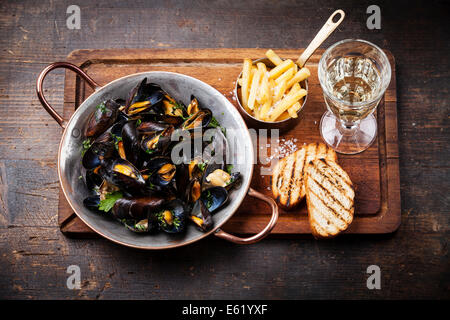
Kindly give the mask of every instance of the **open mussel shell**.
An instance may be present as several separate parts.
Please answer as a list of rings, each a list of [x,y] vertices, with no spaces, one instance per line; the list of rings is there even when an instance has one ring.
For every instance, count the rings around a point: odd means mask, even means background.
[[[159,224],[160,228],[164,231],[168,233],[178,233],[183,231],[185,227],[186,219],[186,209],[184,203],[178,199],[174,199],[165,205],[161,211],[156,214]]]
[[[200,198],[204,203],[209,212],[213,213],[217,211],[219,209],[227,202],[228,198],[228,192],[225,188],[221,187],[212,187],[203,191]]]
[[[85,137],[91,137],[96,138],[107,130],[111,125],[115,123],[119,112],[119,104],[112,100],[107,100],[97,106],[95,111],[91,115],[88,122],[85,132]]]
[[[140,220],[139,221],[130,219],[124,219],[120,221],[125,225],[125,227],[128,229],[133,232],[140,233],[152,233],[156,232],[159,228],[158,221],[150,216],[149,218]]]
[[[204,174],[203,178],[202,189],[204,190],[211,187],[223,187],[227,189],[227,191],[239,186],[242,181],[242,176],[239,172],[229,173],[221,168],[220,167],[214,168],[216,166],[210,165],[213,170],[210,170]]]
[[[166,201],[164,197],[155,194],[147,196],[132,198],[125,197],[117,200],[114,205],[112,211],[114,217],[120,220],[125,219],[133,219],[137,220],[148,219],[152,212],[157,212]]]
[[[170,184],[176,174],[176,166],[171,162],[170,158],[166,157],[155,157],[147,161],[146,168],[151,174],[149,178],[149,182],[153,185],[164,187]]]
[[[191,95],[191,101],[186,110],[188,115],[190,116],[200,111],[200,108],[198,100],[194,95]]]
[[[184,130],[190,131],[198,129],[205,128],[208,126],[212,119],[212,114],[211,110],[207,109],[201,109],[196,113],[191,115],[189,118],[184,121],[181,127]]]
[[[129,161],[120,158],[116,159],[105,161],[99,171],[100,174],[104,179],[130,194],[142,194],[145,190],[145,181],[142,175],[136,167],[132,165]]]
[[[109,131],[106,131],[97,138],[83,156],[82,160],[82,164],[84,168],[89,169],[94,169],[101,165],[103,161],[112,157],[115,153],[115,141],[113,137]]]
[[[194,222],[197,227],[202,231],[206,231],[210,230],[213,224],[213,222],[211,214],[202,200],[197,200],[194,205],[191,212],[189,217],[192,222]]]
[[[141,147],[145,153],[153,156],[159,154],[164,155],[168,149],[172,142],[171,140],[171,136],[175,128],[171,125],[163,131],[159,133],[152,135],[143,138],[141,145]]]
[[[152,83],[147,83],[147,78],[145,78],[140,84],[131,91],[129,95],[125,105],[124,112],[128,117],[132,117],[141,116],[150,113],[161,104],[164,98],[165,93],[160,86]]]

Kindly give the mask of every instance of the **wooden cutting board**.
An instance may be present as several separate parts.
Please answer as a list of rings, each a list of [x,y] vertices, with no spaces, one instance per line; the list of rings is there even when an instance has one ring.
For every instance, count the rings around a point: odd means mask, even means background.
[[[396,84],[395,63],[394,58],[390,52],[386,52],[392,65],[392,80],[383,100],[377,108],[378,132],[378,139],[369,149],[357,155],[338,155],[338,161],[351,177],[356,189],[356,210],[354,222],[346,232],[368,234],[393,232],[399,227],[401,215],[397,126]],[[236,106],[233,93],[234,83],[240,72],[244,58],[256,59],[264,56],[266,49],[95,49],[74,51],[66,59],[84,69],[97,83],[102,85],[126,75],[148,71],[171,71],[195,77],[211,85],[224,94]],[[317,66],[323,50],[318,50],[308,61],[307,66],[310,70],[308,101],[305,107],[304,118],[295,128],[280,136],[280,146],[286,146],[288,140],[300,148],[304,143],[322,142],[318,128],[320,119],[326,108],[317,76]],[[227,232],[242,234],[249,234],[259,232],[270,219],[269,207],[264,203],[251,198],[245,198],[240,208],[223,228]],[[64,118],[68,119],[76,108],[94,91],[71,71],[66,71],[64,94]],[[281,210],[278,222],[272,234],[310,234],[305,202],[295,210],[288,212]],[[58,218],[61,231],[69,236],[86,237],[96,236],[94,232],[81,221],[73,212],[60,190]],[[256,164],[251,187],[270,196],[270,177],[260,175],[261,166]],[[274,50],[282,57],[296,59],[302,50],[286,49]]]

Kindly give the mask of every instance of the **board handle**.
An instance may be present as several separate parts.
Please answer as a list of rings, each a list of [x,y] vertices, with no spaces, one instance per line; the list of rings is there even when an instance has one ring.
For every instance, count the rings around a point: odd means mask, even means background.
[[[65,62],[56,62],[49,65],[41,71],[37,79],[36,86],[36,92],[39,99],[41,103],[44,108],[55,120],[62,128],[66,128],[66,122],[55,110],[48,102],[45,97],[43,91],[43,83],[45,78],[49,72],[55,69],[61,68],[65,68],[71,70],[76,73],[82,78],[95,90],[101,87],[92,78],[81,69],[77,66],[71,63]]]
[[[258,192],[251,188],[250,188],[247,195],[257,198],[266,202],[271,206],[272,214],[271,218],[269,222],[263,230],[257,234],[247,238],[241,238],[225,232],[219,228],[215,232],[215,236],[237,244],[252,244],[258,242],[267,236],[275,226],[278,220],[279,213],[277,205],[273,199]]]

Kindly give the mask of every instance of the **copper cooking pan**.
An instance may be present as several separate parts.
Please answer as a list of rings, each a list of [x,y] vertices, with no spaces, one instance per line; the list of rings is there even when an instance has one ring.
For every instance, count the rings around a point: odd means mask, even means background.
[[[47,111],[64,130],[59,147],[58,156],[58,175],[64,195],[77,216],[93,230],[107,239],[126,246],[143,249],[164,249],[182,246],[192,243],[213,234],[218,237],[239,244],[251,244],[260,241],[270,233],[278,219],[278,209],[274,200],[250,188],[250,184],[253,172],[255,155],[250,134],[244,121],[234,106],[218,91],[202,81],[185,75],[162,71],[147,72],[135,74],[123,77],[101,86],[82,70],[73,64],[65,62],[56,62],[48,66],[39,74],[36,90],[39,100]],[[190,95],[194,94],[201,102],[209,107],[219,122],[229,130],[236,133],[239,139],[229,139],[233,151],[235,142],[241,144],[242,156],[245,160],[234,164],[235,169],[242,174],[243,179],[241,187],[231,193],[229,204],[213,215],[214,227],[208,232],[204,233],[199,231],[193,226],[188,226],[186,232],[182,234],[171,235],[164,233],[153,235],[134,234],[118,223],[90,211],[83,206],[83,199],[89,194],[83,180],[78,179],[81,173],[81,146],[84,139],[82,135],[88,117],[99,103],[110,98],[126,97],[129,91],[140,81],[146,77],[152,82],[157,83],[176,99],[185,103],[190,101]],[[51,106],[44,97],[43,90],[43,82],[48,72],[58,68],[66,68],[75,72],[96,91],[85,100],[68,120],[63,119]],[[223,224],[231,218],[247,195],[260,199],[268,203],[272,212],[270,220],[260,233],[247,238],[243,238],[227,233],[220,229]]]

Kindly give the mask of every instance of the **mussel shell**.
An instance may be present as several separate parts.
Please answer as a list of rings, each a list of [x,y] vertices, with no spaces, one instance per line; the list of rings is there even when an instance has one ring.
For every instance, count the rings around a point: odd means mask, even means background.
[[[97,138],[83,156],[82,160],[82,164],[84,168],[89,169],[93,169],[101,165],[103,161],[112,157],[115,153],[115,142],[110,132],[106,131]]]
[[[190,116],[198,112],[200,109],[199,103],[197,98],[193,95],[191,95],[191,101],[187,108],[186,113]]]
[[[157,133],[163,131],[169,127],[169,124],[161,122],[151,121],[146,121],[142,123],[137,127],[137,131],[141,134],[152,134]]]
[[[98,207],[100,203],[100,196],[98,195],[94,195],[96,196],[90,196],[85,198],[83,201],[84,206],[89,209],[96,212],[99,212]]]
[[[142,115],[151,112],[161,104],[164,98],[165,93],[158,84],[148,83],[146,77],[140,84],[131,91],[126,102],[124,112],[129,116],[133,116]],[[146,101],[150,102],[141,111],[137,112],[129,109],[134,104],[138,102],[144,102]]]
[[[85,179],[87,188],[90,190],[92,190],[96,187],[98,187],[102,184],[103,180],[101,176],[96,172],[95,173],[95,169],[90,169],[92,170],[86,170]]]
[[[207,109],[201,109],[196,113],[192,115],[187,119],[184,121],[181,127],[183,130],[187,130],[190,131],[202,128],[206,128],[208,126],[212,119],[212,114],[211,110]]]
[[[165,155],[171,144],[172,143],[171,136],[174,130],[174,127],[170,125],[170,126],[160,133],[155,134],[144,138],[141,143],[141,147],[144,152],[152,156],[159,155]]]
[[[196,201],[193,207],[189,217],[192,222],[202,231],[206,231],[210,230],[213,224],[213,222],[211,214],[207,208],[206,207],[203,201],[199,200],[197,201]]]
[[[126,159],[136,166],[140,167],[139,166],[140,145],[139,140],[139,136],[137,130],[135,121],[131,121],[126,123],[123,127],[121,132],[123,144],[125,152]]]
[[[139,221],[131,219],[122,219],[121,221],[125,226],[128,229],[133,232],[140,233],[152,233],[156,232],[159,228],[159,226],[156,219],[149,217],[150,218],[139,220]]]
[[[163,208],[157,215],[159,223],[160,228],[164,231],[168,233],[178,233],[183,231],[185,227],[186,219],[186,215],[187,211],[185,205],[182,201],[178,199],[174,199],[163,206]],[[171,212],[171,217],[172,223],[169,223],[165,218],[163,213],[167,210]]]
[[[164,157],[155,157],[147,163],[146,167],[151,173],[149,180],[150,183],[157,186],[164,187],[170,184],[172,180],[176,174],[176,166],[171,162],[170,158]],[[166,174],[161,174],[160,170],[165,166],[170,166],[169,171],[171,171]],[[164,176],[169,176],[169,180],[168,178]]]
[[[140,220],[149,218],[152,212],[157,212],[166,201],[164,197],[159,195],[154,194],[143,197],[129,198],[128,197],[124,198],[118,199],[115,203],[112,210],[113,215],[118,219],[131,219]]]
[[[106,180],[115,185],[126,192],[130,194],[143,194],[146,190],[145,185],[145,181],[138,169],[128,161],[120,158],[119,159],[109,160],[104,162],[99,172],[102,177]],[[130,171],[133,176],[126,175],[118,170],[119,165],[125,168]]]
[[[212,184],[207,181],[207,177],[216,170],[218,169],[223,170],[225,169],[225,165],[220,163],[208,163],[203,173],[202,180],[202,190],[206,189],[213,186]]]
[[[85,137],[93,137],[95,138],[106,131],[116,120],[118,115],[120,105],[114,101],[110,99],[98,105],[95,110],[91,115],[88,121],[88,124],[85,131]]]
[[[228,198],[228,192],[225,188],[221,187],[212,187],[203,191],[201,195],[201,199],[204,203],[209,212],[213,213],[217,211],[219,209],[227,202]]]

